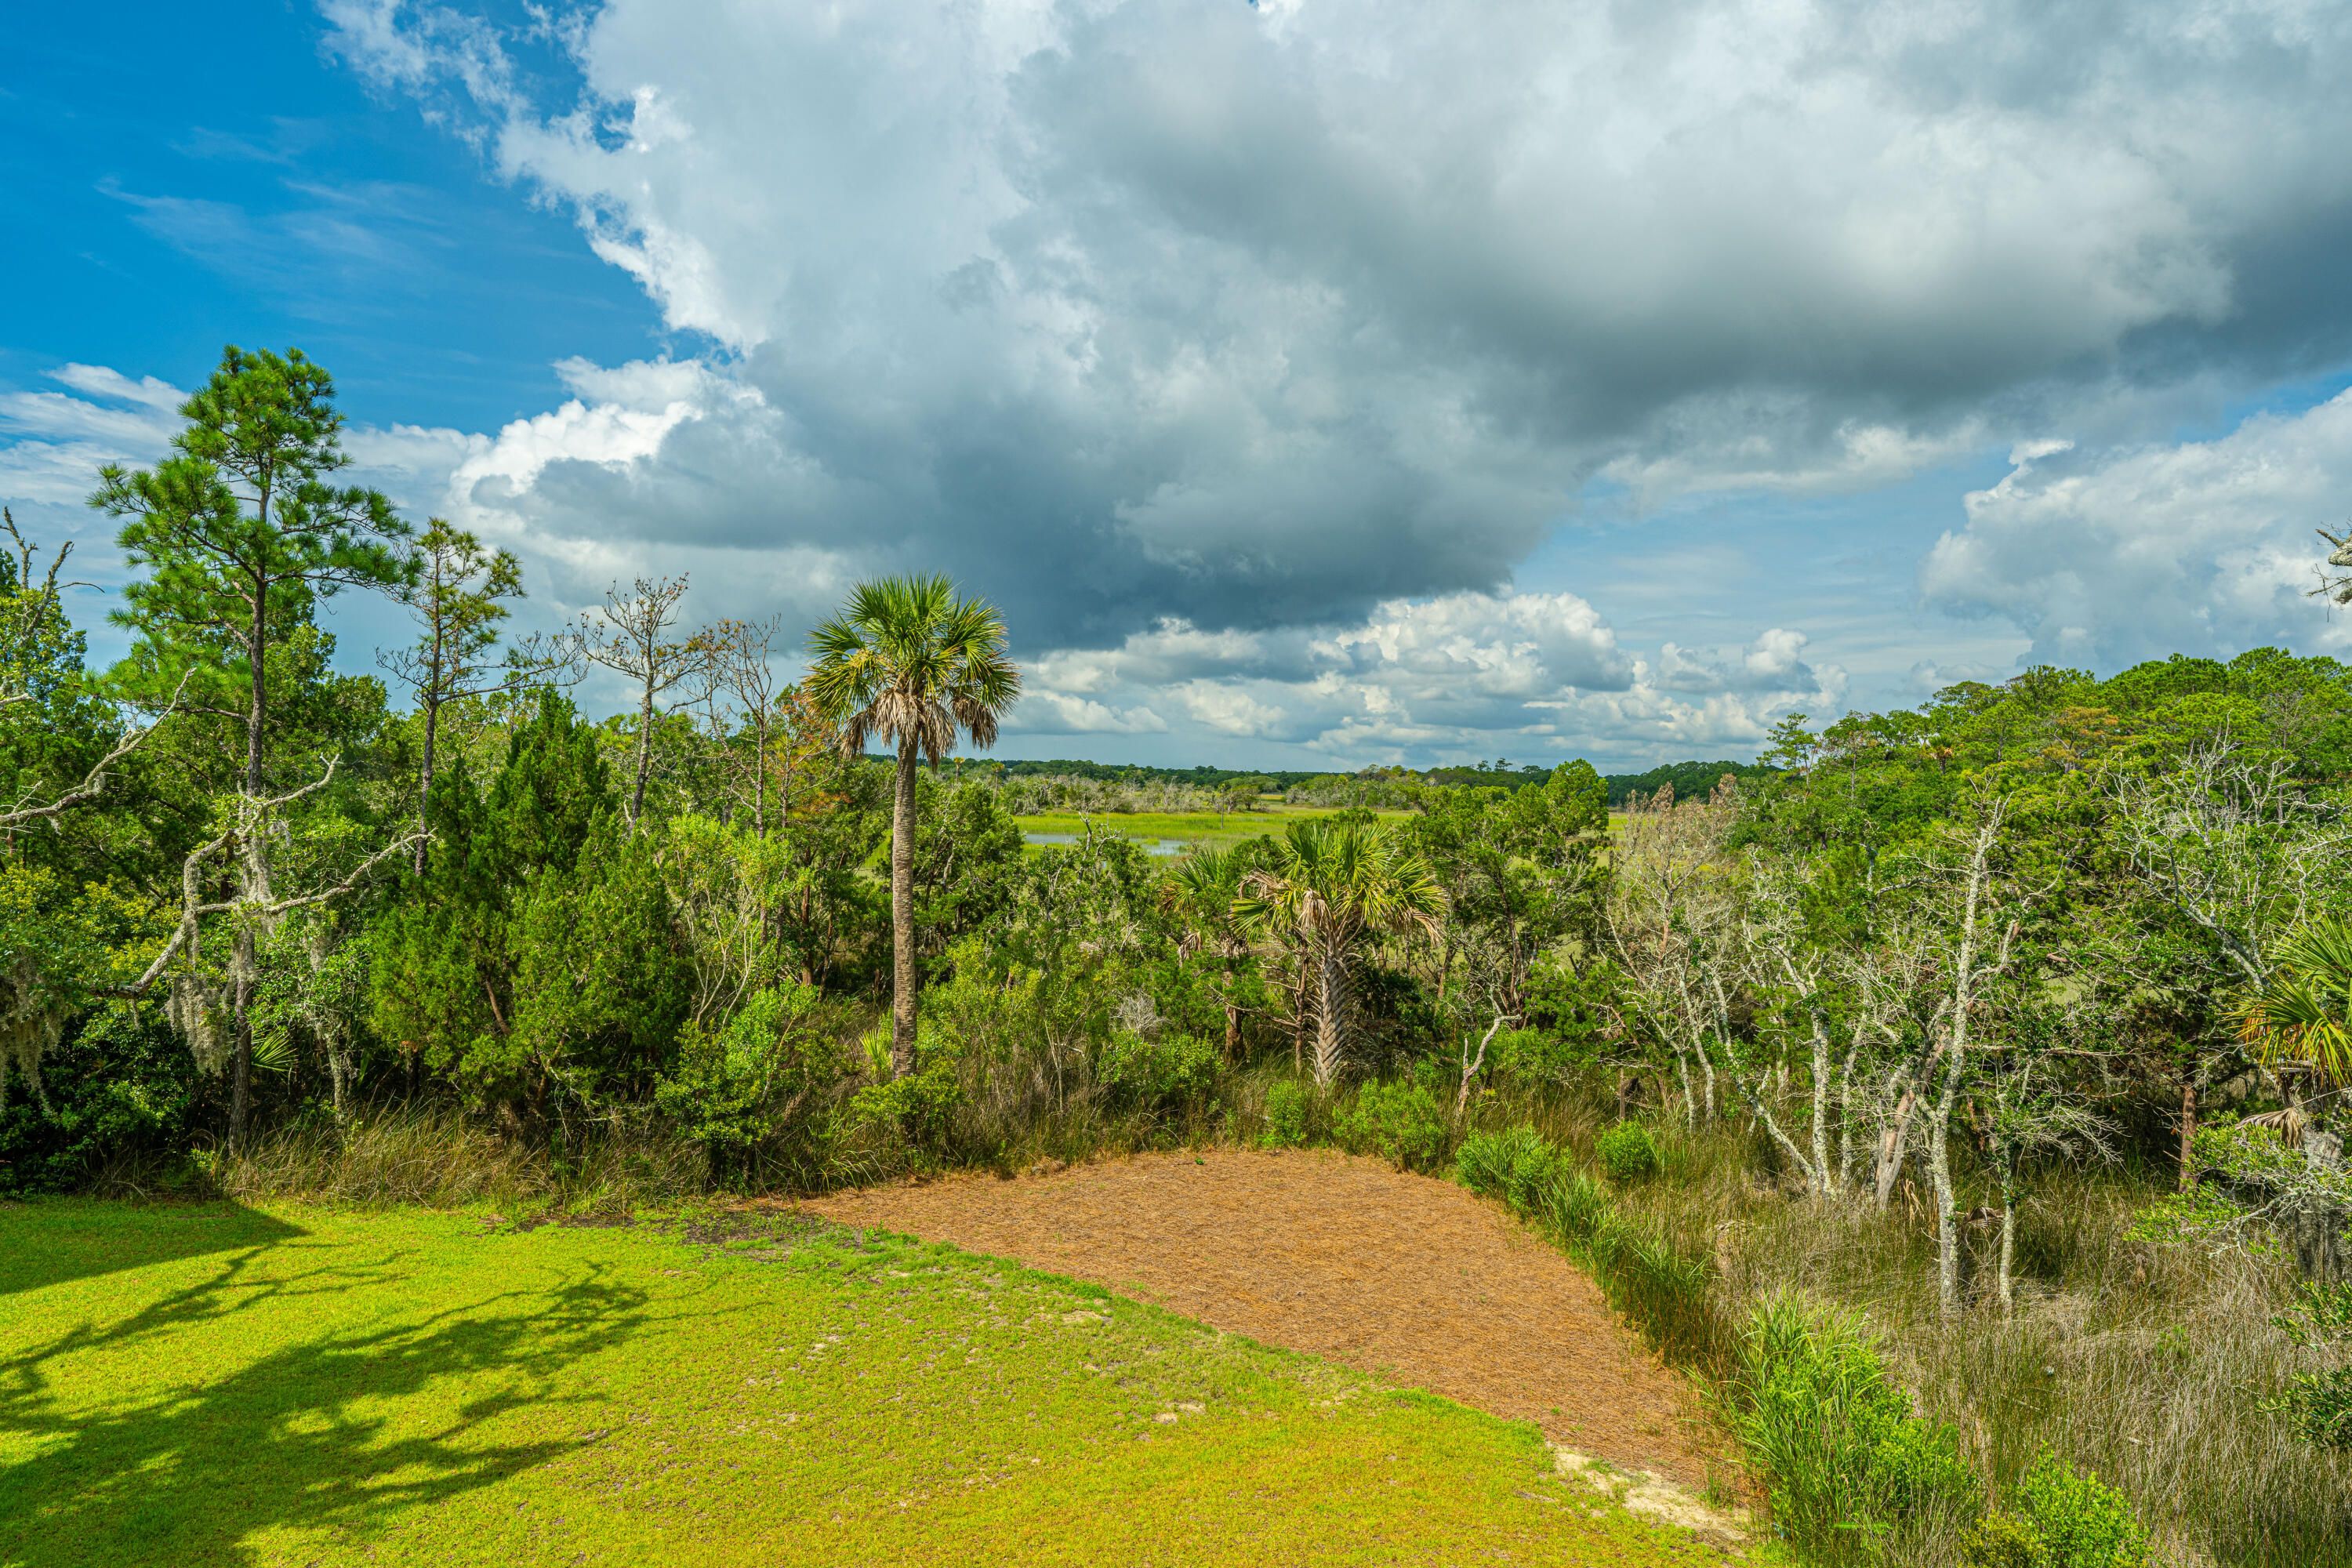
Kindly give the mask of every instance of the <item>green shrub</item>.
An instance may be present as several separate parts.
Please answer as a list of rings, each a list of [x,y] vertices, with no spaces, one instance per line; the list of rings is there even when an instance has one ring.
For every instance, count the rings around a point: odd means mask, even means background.
[[[2055,1568],[2049,1548],[2030,1524],[2011,1515],[1992,1513],[1960,1536],[1959,1548],[1963,1562],[1970,1568]]]
[[[2091,1473],[2077,1471],[2053,1454],[2044,1453],[2016,1486],[2016,1511],[2032,1534],[2044,1545],[2051,1568],[2143,1568],[2148,1558],[2147,1538],[2128,1499]]]
[[[1456,1178],[1475,1193],[1502,1198],[1512,1209],[1525,1212],[1538,1209],[1545,1192],[1559,1174],[1561,1162],[1559,1152],[1531,1127],[1522,1126],[1499,1132],[1474,1132],[1465,1139],[1456,1156]]]
[[[1311,1102],[1306,1088],[1295,1080],[1285,1079],[1274,1083],[1267,1091],[1263,1110],[1264,1124],[1260,1142],[1265,1148],[1294,1148],[1303,1146],[1308,1139]]]
[[[1115,1035],[1098,1052],[1096,1062],[1097,1079],[1114,1106],[1153,1110],[1178,1110],[1213,1092],[1221,1069],[1219,1047],[1208,1041],[1182,1034],[1165,1035],[1154,1041],[1123,1031]]]
[[[1621,1122],[1604,1131],[1596,1141],[1595,1150],[1611,1179],[1623,1185],[1656,1176],[1664,1163],[1657,1142],[1647,1128],[1636,1122]]]
[[[2321,1448],[2352,1449],[2352,1366],[2339,1365],[2326,1370],[2307,1372],[2294,1378],[2281,1397],[2263,1407],[2285,1415],[2297,1437]],[[2272,1321],[2298,1347],[2342,1357],[2352,1352],[2352,1280],[2329,1284],[2305,1282],[2300,1289],[2294,1308]]]
[[[1815,1310],[1786,1296],[1759,1304],[1741,1339],[1737,1427],[1752,1458],[1768,1477],[1775,1522],[1793,1542],[1815,1553],[1838,1558],[1898,1523],[1934,1518],[1960,1519],[1979,1510],[1975,1474],[1960,1457],[1957,1429],[1915,1417],[1904,1394],[1888,1381],[1856,1318]]]
[[[937,1154],[944,1148],[955,1112],[966,1100],[953,1058],[942,1053],[906,1078],[868,1085],[858,1090],[850,1102],[850,1119],[860,1127],[893,1132],[923,1154]]]
[[[1488,1067],[1500,1078],[1523,1082],[1571,1082],[1595,1060],[1594,1042],[1590,1038],[1572,1039],[1553,1032],[1530,1027],[1500,1032],[1489,1045],[1487,1055]]]
[[[718,1152],[747,1150],[803,1123],[844,1068],[844,1053],[828,1024],[826,1005],[814,987],[788,983],[755,992],[714,1031],[690,1020],[679,1032],[676,1071],[657,1078],[654,1099],[666,1118],[684,1135]]]
[[[1453,1137],[1449,1110],[1435,1092],[1421,1084],[1366,1084],[1352,1106],[1339,1118],[1336,1130],[1340,1142],[1352,1152],[1378,1153],[1389,1159],[1399,1170],[1433,1171],[1442,1167]]]

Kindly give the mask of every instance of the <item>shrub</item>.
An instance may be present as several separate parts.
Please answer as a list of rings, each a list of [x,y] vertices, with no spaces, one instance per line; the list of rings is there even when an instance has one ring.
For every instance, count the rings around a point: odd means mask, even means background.
[[[2298,1438],[2321,1448],[2352,1449],[2352,1366],[2339,1365],[2327,1370],[2303,1373],[2293,1380],[2281,1398],[2263,1406],[2285,1415]],[[2301,1286],[2294,1310],[2274,1318],[2272,1322],[2298,1347],[2340,1357],[2352,1350],[2352,1280],[2329,1284],[2307,1282]]]
[[[1448,1110],[1438,1095],[1423,1085],[1374,1083],[1366,1085],[1351,1108],[1339,1118],[1337,1130],[1340,1142],[1351,1152],[1378,1153],[1387,1158],[1400,1170],[1433,1171],[1442,1166],[1451,1141],[1452,1130]]]
[[[2045,1453],[2019,1482],[2016,1496],[2019,1511],[2048,1547],[2054,1568],[2142,1568],[2148,1556],[2147,1535],[2127,1499],[2091,1473],[2076,1471],[2054,1455]]]
[[[1906,1396],[1888,1381],[1856,1318],[1813,1310],[1785,1295],[1759,1305],[1741,1338],[1737,1426],[1748,1450],[1769,1478],[1775,1522],[1801,1547],[1835,1557],[1898,1522],[1972,1515],[1979,1506],[1973,1472],[1960,1457],[1957,1429],[1915,1417]]]
[[[1221,1066],[1217,1046],[1188,1035],[1171,1034],[1154,1040],[1121,1031],[1102,1047],[1096,1061],[1097,1079],[1113,1104],[1152,1110],[1178,1110],[1214,1091]]]
[[[1963,1556],[1972,1568],[2143,1568],[2149,1559],[2147,1535],[2127,1499],[2089,1473],[2076,1471],[2052,1453],[2044,1452],[2017,1485],[2015,1513],[1991,1515],[1962,1539]]]
[[[844,1072],[845,1058],[823,998],[814,987],[790,983],[755,992],[714,1031],[690,1020],[679,1033],[677,1068],[656,1080],[656,1105],[678,1132],[706,1147],[716,1161],[748,1168],[751,1152],[766,1144],[787,1146],[803,1179],[812,1179],[822,1163],[820,1114],[832,1104],[829,1092]]]
[[[1570,1038],[1559,1034],[1528,1027],[1499,1032],[1488,1047],[1487,1061],[1498,1077],[1523,1082],[1570,1082],[1594,1061],[1595,1048],[1590,1038]]]
[[[912,1075],[890,1081],[870,1084],[857,1091],[850,1102],[850,1117],[860,1127],[895,1131],[919,1152],[935,1154],[944,1147],[955,1112],[965,1098],[953,1058],[943,1054],[925,1063]]]
[[[1658,1144],[1647,1128],[1634,1122],[1621,1122],[1604,1131],[1596,1141],[1595,1149],[1611,1179],[1623,1185],[1655,1176],[1664,1164]]]
[[[1266,1148],[1297,1148],[1307,1142],[1311,1105],[1306,1088],[1297,1081],[1286,1079],[1274,1083],[1267,1091],[1263,1110],[1264,1125],[1260,1143]]]
[[[1456,1157],[1456,1177],[1475,1193],[1500,1197],[1513,1209],[1524,1212],[1539,1210],[1545,1195],[1560,1173],[1560,1152],[1531,1127],[1522,1126],[1500,1132],[1474,1132],[1465,1141]]]
[[[1960,1536],[1959,1548],[1963,1561],[1971,1568],[2054,1568],[2049,1549],[2029,1524],[2011,1515],[1992,1513]]]

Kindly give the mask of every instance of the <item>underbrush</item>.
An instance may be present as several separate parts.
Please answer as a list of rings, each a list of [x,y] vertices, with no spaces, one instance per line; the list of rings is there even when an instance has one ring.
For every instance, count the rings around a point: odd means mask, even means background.
[[[2244,1250],[2207,1252],[2133,1240],[2133,1220],[2160,1189],[2132,1173],[2050,1168],[2019,1221],[2019,1304],[2004,1317],[1972,1252],[1970,1306],[1948,1321],[1937,1310],[1932,1215],[1905,1192],[1882,1213],[1864,1198],[1822,1201],[1790,1194],[1763,1178],[1769,1157],[1743,1129],[1646,1129],[1659,1153],[1656,1175],[1606,1176],[1604,1106],[1594,1097],[1564,1096],[1487,1109],[1523,1126],[1473,1137],[1460,1152],[1461,1178],[1540,1225],[1593,1269],[1615,1304],[1664,1355],[1702,1375],[1770,1490],[1775,1525],[1814,1559],[1912,1564],[2130,1563],[2126,1556],[2033,1555],[2031,1541],[2072,1539],[2057,1524],[2034,1534],[2032,1495],[2054,1508],[2059,1471],[2122,1500],[2146,1526],[2154,1562],[2266,1564],[2352,1564],[2352,1458],[2301,1443],[2270,1405],[2321,1363],[2273,1321],[2295,1297],[2291,1267]]]
[[[531,1142],[469,1119],[451,1108],[391,1110],[337,1121],[323,1117],[266,1131],[240,1155],[215,1154],[205,1163],[212,1185],[221,1195],[241,1200],[291,1197],[364,1207],[406,1205],[449,1209],[477,1204],[576,1210],[671,1204],[710,1189],[709,1152],[698,1143],[650,1129],[611,1128],[578,1139],[570,1151]]]

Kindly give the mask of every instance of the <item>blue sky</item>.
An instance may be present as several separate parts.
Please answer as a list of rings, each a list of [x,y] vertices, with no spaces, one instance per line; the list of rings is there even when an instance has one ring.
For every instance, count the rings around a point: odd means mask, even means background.
[[[2275,644],[2341,653],[2347,631],[2305,598],[2314,528],[2352,511],[2352,290],[2346,290],[2352,20],[2290,6],[1957,7],[1504,5],[1463,18],[1424,4],[1195,5],[1149,0],[478,7],[329,0],[323,4],[53,8],[15,18],[0,91],[8,177],[0,183],[0,495],[39,539],[76,536],[101,591],[121,578],[99,520],[75,505],[99,460],[152,460],[224,342],[303,347],[337,374],[361,470],[416,518],[445,514],[523,556],[532,625],[562,619],[637,574],[690,573],[696,616],[774,616],[787,667],[805,626],[864,573],[943,567],[1005,605],[1032,686],[1004,752],[1290,766],[1587,755],[1606,767],[1752,752],[1780,713],[1914,703],[1948,679]],[[352,668],[401,632],[388,605],[341,601],[334,623]]]

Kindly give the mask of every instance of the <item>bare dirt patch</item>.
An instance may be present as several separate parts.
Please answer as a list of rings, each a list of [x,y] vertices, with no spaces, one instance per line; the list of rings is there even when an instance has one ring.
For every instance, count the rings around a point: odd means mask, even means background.
[[[802,1205],[836,1223],[904,1232],[1108,1286],[1234,1333],[1311,1353],[1501,1415],[1535,1421],[1553,1443],[1696,1487],[1706,1483],[1708,1459],[1686,1384],[1643,1352],[1588,1277],[1540,1238],[1454,1184],[1393,1171],[1382,1162],[1332,1153],[1221,1151],[1147,1155],[1010,1181],[982,1174],[836,1194]]]

